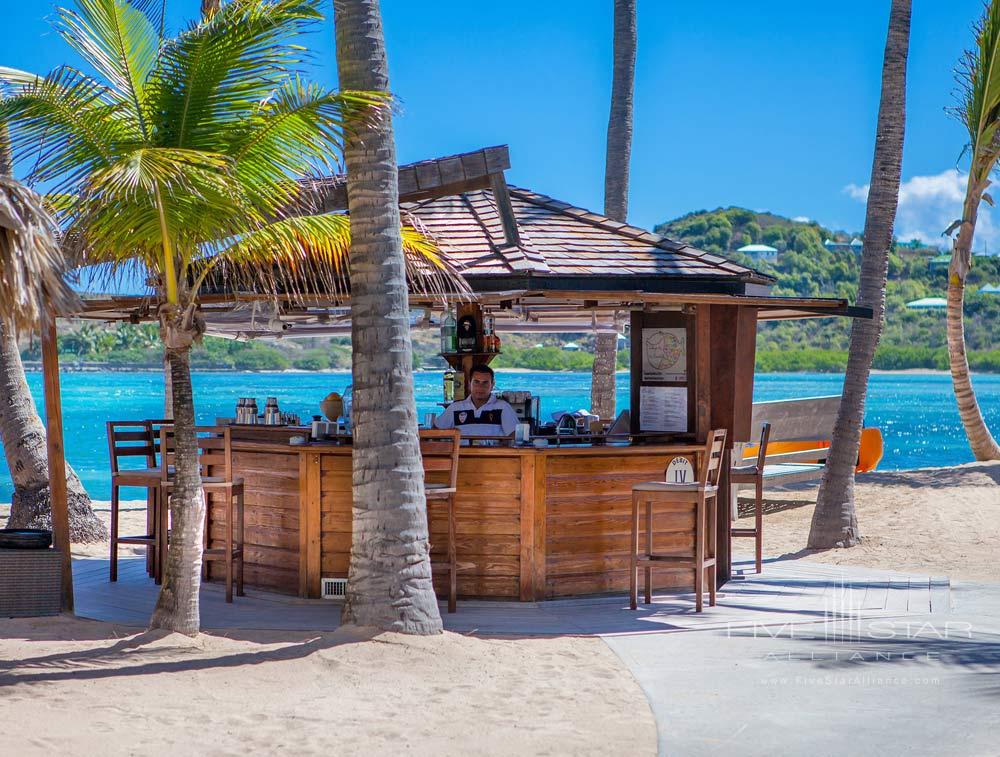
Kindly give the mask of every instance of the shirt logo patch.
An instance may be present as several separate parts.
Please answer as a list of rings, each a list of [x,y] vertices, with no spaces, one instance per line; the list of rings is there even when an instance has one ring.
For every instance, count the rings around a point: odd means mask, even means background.
[[[467,412],[463,412],[459,413],[458,418],[460,423],[465,423],[466,420],[468,415]]]

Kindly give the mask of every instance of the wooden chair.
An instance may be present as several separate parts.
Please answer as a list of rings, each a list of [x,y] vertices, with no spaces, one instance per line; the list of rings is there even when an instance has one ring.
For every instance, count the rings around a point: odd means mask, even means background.
[[[110,421],[106,423],[111,471],[110,562],[110,581],[117,581],[118,544],[133,544],[144,545],[148,547],[147,569],[153,576],[157,576],[161,567],[158,558],[160,554],[161,532],[158,527],[161,501],[161,485],[164,475],[157,461],[155,448],[148,424],[144,421]],[[138,535],[122,536],[119,532],[120,504],[120,491],[122,487],[144,488],[147,493],[147,521],[146,532]],[[143,467],[121,467],[124,459],[142,457]]]
[[[447,542],[445,546],[446,560],[430,562],[433,569],[447,570],[449,578],[448,613],[456,613],[457,589],[457,563],[455,517],[455,495],[457,491],[457,482],[460,440],[460,431],[453,430],[420,430],[421,451],[425,473],[425,492],[428,503],[428,533],[430,533],[430,502],[434,500],[443,500],[445,504],[447,524]],[[427,480],[428,477],[436,480]]]
[[[236,596],[244,596],[244,480],[233,476],[231,432],[230,427],[195,427],[202,487],[206,500],[203,557],[203,576],[208,577],[208,562],[222,561],[224,565],[227,604],[233,602],[233,585],[235,580]],[[173,426],[165,425],[160,428],[160,445],[163,460],[172,466],[174,462]],[[224,515],[223,532],[220,546],[214,546],[211,536],[212,512],[220,509]],[[161,510],[161,530],[169,535],[166,518],[168,507]],[[173,487],[173,482],[165,482],[160,484],[168,499]],[[163,564],[169,539],[162,540]]]
[[[762,573],[762,529],[764,468],[771,428],[770,423],[763,423],[756,463],[751,465],[738,466],[730,468],[730,481],[732,485],[743,484],[752,484],[755,488],[755,523],[754,527],[731,528],[731,537],[755,537],[755,553],[756,573]]]
[[[709,605],[714,607],[716,599],[716,535],[718,483],[724,452],[726,431],[722,429],[710,432],[700,463],[700,474],[697,481],[685,484],[662,481],[643,483],[633,486],[630,574],[630,606],[634,611],[637,607],[638,566],[643,564],[645,572],[645,604],[652,602],[652,570],[655,563],[672,568],[693,567],[697,613],[702,611],[705,576],[708,572]],[[653,549],[653,507],[658,504],[688,504],[694,509],[694,556],[681,556],[655,553]],[[645,554],[639,555],[639,508],[645,502],[646,540]]]

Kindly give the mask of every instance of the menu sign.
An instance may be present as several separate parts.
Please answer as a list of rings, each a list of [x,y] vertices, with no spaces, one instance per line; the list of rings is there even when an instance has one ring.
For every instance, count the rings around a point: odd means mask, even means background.
[[[642,328],[642,364],[641,378],[643,382],[686,382],[686,330],[682,328]]]
[[[683,433],[688,432],[688,406],[687,387],[671,387],[641,386],[640,391],[640,432],[660,432]]]

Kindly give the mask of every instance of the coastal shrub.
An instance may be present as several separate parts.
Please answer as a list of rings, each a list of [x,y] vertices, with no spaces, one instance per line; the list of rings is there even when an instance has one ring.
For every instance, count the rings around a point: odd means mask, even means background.
[[[795,350],[765,350],[757,352],[756,370],[760,372],[841,372],[846,369],[847,361],[847,353],[842,351],[808,348]]]
[[[292,366],[297,369],[302,370],[315,371],[328,370],[330,367],[330,356],[327,351],[320,349],[305,350],[301,355],[297,356],[292,359]]]
[[[593,355],[585,352],[575,352],[567,351],[555,346],[546,347],[526,349],[507,348],[493,361],[492,366],[502,368],[522,368],[530,370],[559,371],[590,371],[593,363]]]
[[[246,349],[233,355],[234,368],[238,370],[285,370],[291,365],[288,358],[275,348],[259,343],[250,343]]]

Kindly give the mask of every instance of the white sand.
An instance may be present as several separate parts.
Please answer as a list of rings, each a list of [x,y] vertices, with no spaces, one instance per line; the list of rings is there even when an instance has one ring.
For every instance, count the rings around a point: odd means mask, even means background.
[[[656,732],[650,709],[638,685],[610,649],[599,639],[566,638],[486,640],[449,633],[432,637],[364,633],[356,629],[327,634],[260,632],[189,637],[136,632],[97,622],[60,618],[0,621],[0,688],[5,726],[3,753],[20,756],[61,754],[334,755],[560,755],[655,754]]]
[[[196,640],[68,617],[0,621],[0,697],[6,730],[2,754],[32,755],[71,754],[127,755],[175,753],[205,755],[287,754],[358,755],[557,755],[656,754],[656,728],[645,696],[627,669],[599,638],[548,638],[484,639],[451,633],[430,637],[367,633],[356,628],[333,633],[241,632],[202,634]],[[122,533],[144,530],[145,502],[122,503]],[[107,557],[108,545],[75,545],[74,554]],[[18,735],[14,723],[25,724],[36,734]],[[95,503],[95,512],[107,519],[107,503]],[[121,555],[134,550],[123,544]]]
[[[921,573],[969,580],[1000,581],[1000,462],[968,464],[951,468],[864,474],[857,478],[855,495],[858,523],[864,541],[855,547],[817,552],[805,549],[818,486],[796,486],[793,491],[765,491],[764,548],[765,556],[794,555],[824,562]],[[734,551],[743,556],[752,550],[752,539],[734,539]]]

